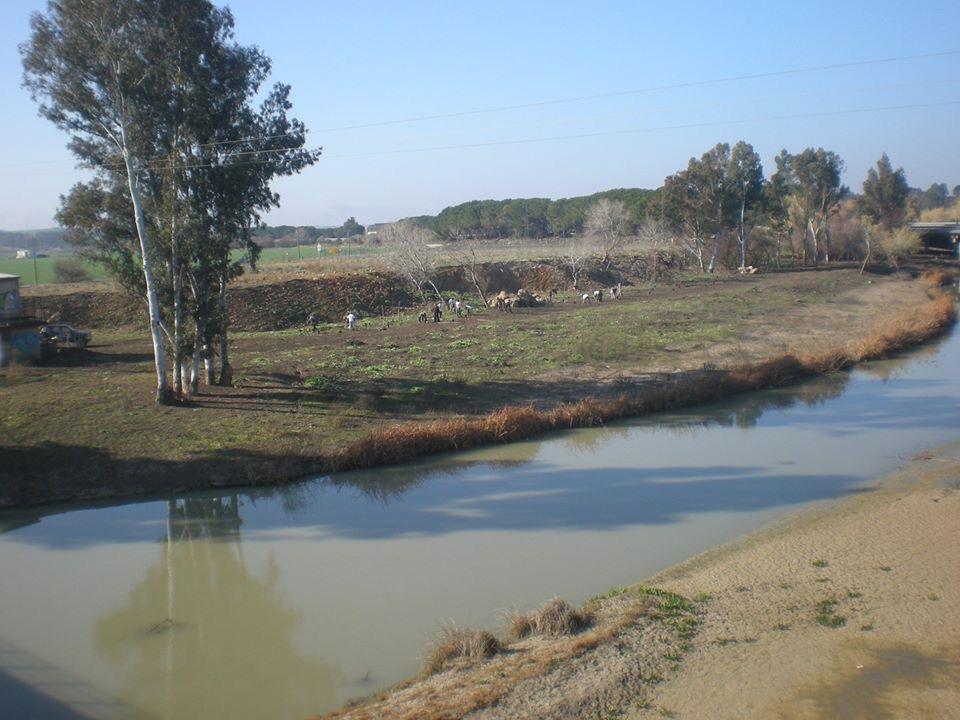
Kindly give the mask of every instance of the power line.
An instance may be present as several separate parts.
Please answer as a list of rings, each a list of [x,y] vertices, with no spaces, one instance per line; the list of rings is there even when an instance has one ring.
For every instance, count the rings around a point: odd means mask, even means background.
[[[377,127],[506,111],[597,99],[655,92],[673,89],[679,89],[814,72],[922,59],[960,55],[960,50],[956,50],[829,64],[710,79],[700,80],[588,95],[551,99],[519,104],[412,117],[321,129],[313,132],[325,133]],[[268,136],[252,136],[230,140],[201,143],[195,147],[205,148],[281,139],[293,135],[306,134],[306,129]],[[60,164],[66,161],[49,160],[7,164],[1,167],[11,167],[46,164]],[[939,81],[926,81],[933,84]],[[262,151],[247,151],[253,153]]]
[[[849,94],[908,88],[953,85],[960,83],[960,78],[946,78],[948,79],[927,80],[905,83],[891,83],[876,85],[864,85],[833,89],[828,94],[820,90],[808,90],[777,93],[760,97],[751,97],[738,100],[738,105],[752,105],[758,103],[789,98],[817,97],[822,99],[828,95],[838,95],[845,97]],[[633,111],[584,115],[583,114],[562,116],[552,119],[533,122],[513,123],[507,126],[501,126],[495,129],[512,129],[553,126],[587,121],[635,117],[653,113],[666,113],[678,111],[691,112],[699,112],[716,108],[716,103],[706,106],[686,106],[670,105],[648,106]],[[443,131],[445,135],[461,135],[476,132],[474,128]],[[402,138],[424,136],[423,131],[400,136]]]
[[[910,104],[807,113],[802,113],[698,123],[668,125],[635,129],[563,135],[462,144],[434,146],[416,148],[325,156],[328,159],[343,159],[450,150],[512,145],[587,138],[628,135],[670,130],[690,129],[795,119],[810,119],[814,118],[899,110],[942,107],[960,105],[960,100],[931,103]]]
[[[543,100],[524,103],[419,116],[344,126],[325,128],[314,132],[324,133],[384,126],[499,112],[558,104],[655,92],[667,90],[688,88],[813,72],[890,63],[913,60],[960,55],[960,49],[941,52],[909,55],[821,65],[685,82],[644,87],[635,89]]]
[[[881,106],[832,111],[787,114],[726,120],[656,126],[619,130],[513,139],[472,143],[454,144],[337,155],[324,155],[325,159],[347,159],[384,156],[463,149],[529,144],[556,141],[641,134],[662,131],[716,127],[763,122],[799,119],[808,119],[900,110],[937,108],[960,105],[960,99],[947,101]],[[182,169],[225,168],[266,164],[270,160],[252,160],[247,161],[224,163],[188,163],[176,166]],[[140,170],[160,170],[172,168],[170,164],[142,166]],[[279,150],[263,150],[244,153],[250,155],[279,152]],[[302,148],[308,152],[315,152],[323,148]]]

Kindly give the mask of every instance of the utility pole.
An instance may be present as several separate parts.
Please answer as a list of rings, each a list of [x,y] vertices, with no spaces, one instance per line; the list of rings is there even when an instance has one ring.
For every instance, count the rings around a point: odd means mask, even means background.
[[[33,261],[35,280],[35,286],[39,285],[38,281],[37,262],[37,243],[36,234],[33,237]]]

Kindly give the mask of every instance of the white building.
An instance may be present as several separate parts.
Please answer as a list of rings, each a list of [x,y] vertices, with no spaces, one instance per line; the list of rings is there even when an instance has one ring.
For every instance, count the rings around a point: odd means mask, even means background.
[[[33,257],[32,251],[27,249],[20,249],[16,251],[16,259],[29,259]]]

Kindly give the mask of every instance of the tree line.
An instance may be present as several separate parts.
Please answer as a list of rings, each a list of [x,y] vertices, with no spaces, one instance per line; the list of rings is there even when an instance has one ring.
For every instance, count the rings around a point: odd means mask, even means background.
[[[219,355],[220,383],[230,384],[232,372],[228,353],[228,286],[244,269],[232,250],[243,248],[243,262],[255,265],[261,251],[252,234],[263,213],[280,202],[270,186],[274,177],[296,173],[316,160],[320,152],[305,149],[305,127],[291,116],[290,86],[278,83],[263,90],[271,68],[269,59],[259,48],[236,43],[232,13],[205,0],[49,0],[45,11],[32,14],[30,39],[21,46],[25,84],[39,104],[40,114],[70,135],[69,147],[82,166],[94,171],[93,180],[77,184],[63,197],[56,217],[82,255],[103,264],[125,288],[147,300],[157,382],[156,402],[169,403],[173,392],[197,393],[201,361],[208,384],[216,380],[215,358]]]
[[[633,223],[640,223],[646,215],[649,206],[656,196],[656,191],[636,188],[625,188],[604,191],[585,196],[552,200],[544,198],[493,200],[476,200],[445,208],[436,216],[419,216],[411,219],[443,239],[500,239],[514,237],[531,238],[569,237],[583,234],[588,210],[599,199],[616,200],[624,205]]]

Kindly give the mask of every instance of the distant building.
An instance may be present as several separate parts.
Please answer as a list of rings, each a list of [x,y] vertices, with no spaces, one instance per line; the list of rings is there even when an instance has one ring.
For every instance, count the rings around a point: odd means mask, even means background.
[[[20,249],[16,251],[16,259],[29,259],[33,257],[32,251],[27,249]]]
[[[365,235],[368,236],[376,236],[379,231],[391,224],[392,223],[374,223],[366,226]]]

